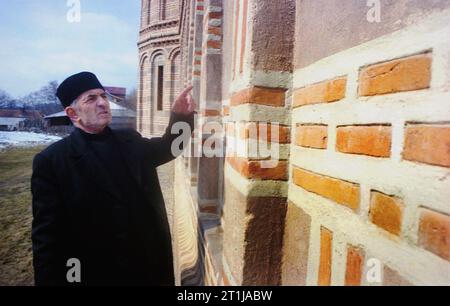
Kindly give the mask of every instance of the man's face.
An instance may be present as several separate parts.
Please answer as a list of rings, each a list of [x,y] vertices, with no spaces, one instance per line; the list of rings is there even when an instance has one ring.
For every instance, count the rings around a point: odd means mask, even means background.
[[[92,133],[99,133],[112,122],[112,117],[109,102],[106,94],[103,89],[94,89],[86,92],[79,96],[76,103],[72,108],[76,114],[76,117],[69,116],[73,120],[75,120],[76,125],[86,131]]]

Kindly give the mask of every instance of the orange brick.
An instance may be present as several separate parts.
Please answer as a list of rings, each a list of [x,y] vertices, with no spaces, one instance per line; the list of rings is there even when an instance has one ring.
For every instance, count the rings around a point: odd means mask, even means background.
[[[324,125],[298,125],[296,131],[296,145],[309,148],[323,149],[327,149],[328,131],[328,127]]]
[[[361,286],[361,280],[363,271],[364,253],[362,249],[349,245],[347,251],[347,262],[346,267],[345,286]]]
[[[367,67],[361,70],[359,84],[359,96],[369,96],[416,90],[429,88],[431,77],[431,67],[432,59],[430,54],[424,54],[378,64]]]
[[[218,36],[222,35],[222,31],[220,27],[209,27],[208,30],[208,34],[218,35]]]
[[[359,154],[377,157],[390,157],[391,153],[392,134],[392,130],[391,126],[349,126],[345,127],[338,127],[337,129],[336,150],[343,153]]]
[[[222,42],[218,41],[209,40],[208,42],[207,40],[207,47],[210,48],[217,49],[221,49],[222,45]]]
[[[450,216],[426,209],[422,209],[420,218],[419,233],[419,246],[420,246],[442,258],[450,262]]]
[[[223,13],[221,12],[210,12],[208,15],[209,19],[220,19],[223,15]]]
[[[199,208],[200,212],[202,213],[213,214],[217,214],[217,206],[215,205],[201,205]]]
[[[206,117],[209,117],[220,116],[220,111],[218,110],[206,109],[208,110],[202,110],[201,114]]]
[[[390,233],[398,236],[401,232],[401,228],[403,213],[404,204],[399,198],[392,196],[386,195],[380,192],[372,191],[371,196],[370,212],[369,213],[371,222],[389,232]]]
[[[290,128],[285,126],[268,124],[264,124],[253,122],[245,124],[245,138],[257,139],[260,141],[273,142],[275,143],[286,144],[290,143]],[[274,135],[271,134],[274,133]]]
[[[339,101],[345,97],[347,78],[345,77],[343,78],[339,78],[334,80],[326,81],[299,89],[294,92],[293,99],[293,108],[311,104],[328,103]]]
[[[333,233],[322,226],[321,231],[321,237],[320,256],[320,260],[318,280],[318,286],[330,286],[331,282],[331,274],[332,252],[332,245]]]
[[[237,171],[245,177],[249,179],[274,180],[281,180],[286,181],[288,174],[288,166],[286,161],[279,161],[277,166],[273,168],[262,168],[262,163],[259,161],[250,161],[244,158],[234,157],[230,157],[226,159],[230,165]]]
[[[256,87],[252,87],[241,91],[232,96],[230,102],[231,106],[237,106],[243,104],[255,104],[280,107],[285,105],[285,89],[274,88]]]
[[[230,114],[230,108],[228,106],[224,106],[222,112],[224,117],[225,116],[229,116]]]
[[[293,180],[295,184],[310,192],[312,192],[334,201],[342,205],[349,207],[355,211],[359,208],[360,196],[360,189],[358,184],[352,183],[331,177],[325,176],[302,169],[294,167],[293,172]]]
[[[411,125],[407,125],[405,133],[405,141],[403,156],[405,160],[415,161],[440,166],[450,167],[450,126],[443,126]]]

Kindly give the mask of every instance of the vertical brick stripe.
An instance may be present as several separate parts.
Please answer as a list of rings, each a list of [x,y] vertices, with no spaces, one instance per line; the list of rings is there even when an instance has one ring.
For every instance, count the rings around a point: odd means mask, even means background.
[[[236,0],[236,6],[235,25],[234,37],[233,52],[233,81],[236,77],[237,67],[236,68],[237,62],[237,50],[238,34],[239,28],[240,8],[240,0]]]
[[[370,66],[361,70],[360,74],[359,89],[359,96],[369,96],[416,90],[429,88],[431,77],[431,67],[432,59],[430,54],[424,54],[420,55],[387,62]]]
[[[318,286],[330,286],[331,282],[331,274],[332,252],[332,242],[333,236],[332,232],[322,226],[321,231],[321,235],[320,256],[320,260],[318,280]]]
[[[248,5],[248,0],[243,0],[243,16],[242,27],[241,46],[240,66],[240,73],[242,73],[244,68],[244,60],[246,48],[247,25]]]
[[[359,248],[349,245],[347,251],[347,262],[346,266],[345,285],[348,286],[360,286],[362,277],[363,270],[364,252]]]

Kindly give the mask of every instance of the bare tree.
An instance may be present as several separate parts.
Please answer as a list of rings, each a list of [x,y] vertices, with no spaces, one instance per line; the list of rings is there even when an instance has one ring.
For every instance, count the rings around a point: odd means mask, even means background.
[[[128,94],[126,98],[126,106],[131,109],[135,111],[137,110],[137,91],[134,87]]]

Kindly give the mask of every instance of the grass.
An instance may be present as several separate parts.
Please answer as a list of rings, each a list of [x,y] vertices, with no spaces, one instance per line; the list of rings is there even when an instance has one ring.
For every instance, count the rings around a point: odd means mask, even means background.
[[[31,235],[31,225],[32,219],[30,183],[32,171],[32,161],[35,155],[44,149],[44,147],[35,147],[33,148],[15,148],[4,151],[0,151],[0,286],[31,286],[34,284],[32,262]],[[172,220],[173,190],[173,162],[159,168],[158,172],[169,216],[169,220]]]
[[[30,181],[32,170],[32,161],[34,156],[44,148],[42,147],[35,147],[31,148],[20,148],[9,149],[0,153],[0,286],[10,286],[14,285],[25,286],[33,285],[32,253],[31,248],[31,223],[32,219],[31,202]]]

